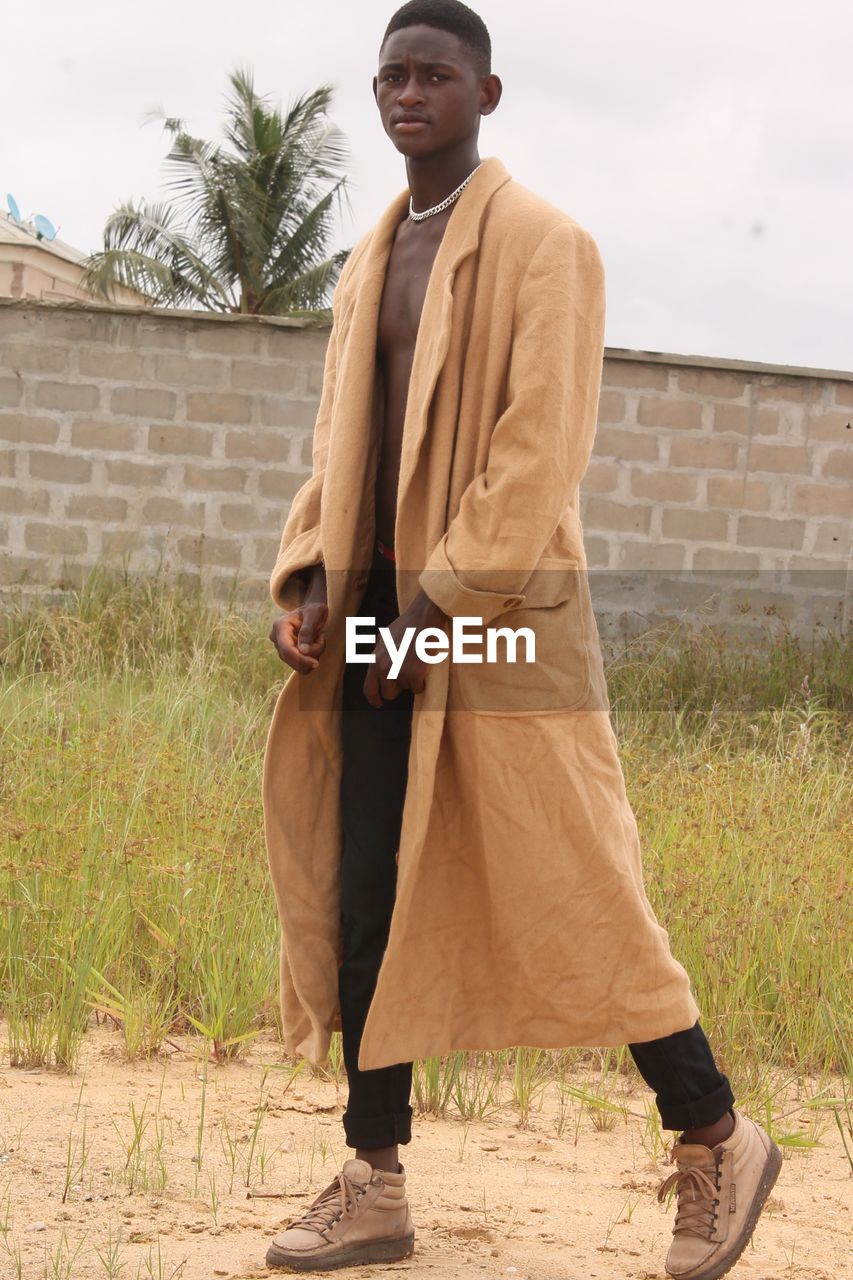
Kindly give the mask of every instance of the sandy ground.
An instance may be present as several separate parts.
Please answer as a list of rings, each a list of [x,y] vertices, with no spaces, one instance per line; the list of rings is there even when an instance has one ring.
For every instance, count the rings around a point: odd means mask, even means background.
[[[99,1026],[87,1034],[77,1075],[10,1069],[3,1051],[0,1070],[0,1278],[30,1280],[101,1280],[112,1275],[128,1280],[203,1280],[289,1274],[265,1269],[267,1240],[327,1184],[353,1151],[344,1144],[341,1120],[346,1088],[303,1072],[293,1079],[273,1039],[258,1039],[244,1062],[204,1066],[190,1040],[178,1040],[162,1059],[128,1064],[116,1031]],[[416,1230],[416,1255],[402,1264],[351,1268],[343,1274],[427,1276],[455,1280],[476,1271],[491,1280],[655,1280],[662,1276],[673,1211],[658,1206],[653,1192],[669,1168],[645,1139],[644,1092],[640,1087],[623,1096],[631,1114],[608,1131],[597,1130],[588,1111],[573,1104],[564,1113],[562,1134],[557,1086],[550,1086],[527,1128],[520,1128],[511,1101],[480,1122],[417,1116],[414,1141],[401,1151]],[[779,1182],[747,1252],[732,1275],[761,1280],[842,1280],[851,1276],[852,1179],[837,1129],[826,1122],[818,1148],[787,1152]],[[787,1116],[785,1128],[806,1128],[808,1117]],[[267,1103],[253,1144],[253,1132],[262,1095]],[[139,1141],[134,1144],[134,1108]]]

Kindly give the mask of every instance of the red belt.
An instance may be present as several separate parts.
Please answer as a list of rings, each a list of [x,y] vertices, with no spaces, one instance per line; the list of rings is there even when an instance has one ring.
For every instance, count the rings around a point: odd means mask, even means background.
[[[396,562],[396,558],[394,550],[386,546],[381,540],[377,539],[376,546],[381,555],[393,562]]]

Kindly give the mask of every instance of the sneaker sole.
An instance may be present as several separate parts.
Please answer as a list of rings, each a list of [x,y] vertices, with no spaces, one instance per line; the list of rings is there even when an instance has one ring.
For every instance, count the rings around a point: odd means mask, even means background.
[[[707,1269],[676,1275],[673,1280],[718,1280],[733,1268],[746,1248],[752,1236],[763,1208],[776,1182],[782,1166],[782,1154],[780,1148],[771,1141],[771,1146],[763,1172],[742,1230],[730,1252],[720,1258]]]
[[[414,1231],[405,1237],[383,1240],[367,1241],[332,1253],[301,1256],[288,1254],[273,1244],[269,1247],[266,1257],[266,1266],[299,1271],[325,1271],[361,1263],[396,1262],[411,1256],[414,1252]]]

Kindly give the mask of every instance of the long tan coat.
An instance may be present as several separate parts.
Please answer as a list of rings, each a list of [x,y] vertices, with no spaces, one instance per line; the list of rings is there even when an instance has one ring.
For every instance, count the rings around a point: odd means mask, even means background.
[[[460,1049],[613,1045],[653,1039],[691,1026],[699,1014],[685,970],[674,960],[644,891],[637,826],[626,793],[610,717],[598,636],[587,586],[578,493],[594,439],[603,355],[604,272],[595,240],[576,221],[511,179],[499,158],[486,159],[453,208],[431,274],[422,313],[407,403],[395,533],[398,597],[402,611],[422,586],[448,615],[481,617],[484,625],[534,628],[537,661],[531,665],[441,663],[430,668],[425,693],[416,696],[393,920],[361,1046],[359,1068],[370,1069]],[[322,1065],[340,1020],[337,988],[340,938],[340,695],[346,615],[356,613],[375,541],[373,485],[378,455],[377,317],[393,235],[408,206],[404,190],[351,253],[338,284],[314,441],[313,474],[294,499],[270,582],[272,599],[285,610],[297,606],[306,589],[299,571],[324,559],[330,595],[326,650],[316,671],[287,679],[274,710],[264,763],[263,802],[269,864],[282,927],[280,997],[287,1049]]]

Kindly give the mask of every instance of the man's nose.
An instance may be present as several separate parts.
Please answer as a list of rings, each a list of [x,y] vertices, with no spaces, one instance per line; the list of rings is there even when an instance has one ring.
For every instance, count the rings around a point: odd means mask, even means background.
[[[411,76],[400,88],[398,100],[402,107],[406,107],[418,102],[423,101],[423,90],[415,76]]]

